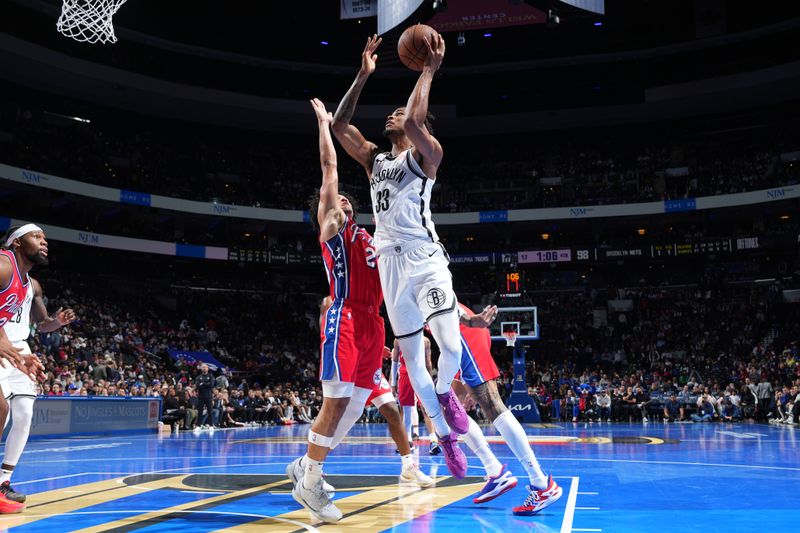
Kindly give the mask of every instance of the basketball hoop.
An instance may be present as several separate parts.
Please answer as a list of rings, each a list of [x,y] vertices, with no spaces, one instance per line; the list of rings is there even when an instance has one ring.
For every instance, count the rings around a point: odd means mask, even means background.
[[[115,43],[117,39],[114,33],[112,17],[126,0],[63,0],[62,12],[57,22],[57,30],[64,35],[80,42],[97,43]]]
[[[514,347],[516,343],[517,338],[517,334],[518,335],[516,331],[507,331],[502,333],[503,337],[505,337],[507,347]]]

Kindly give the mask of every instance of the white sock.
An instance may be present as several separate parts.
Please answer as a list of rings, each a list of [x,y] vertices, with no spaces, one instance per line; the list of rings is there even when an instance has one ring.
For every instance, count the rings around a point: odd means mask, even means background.
[[[438,435],[434,432],[429,435],[430,442],[438,445],[439,441]]]
[[[548,479],[541,468],[529,443],[525,431],[510,411],[505,411],[496,418],[493,423],[497,430],[502,435],[509,447],[525,469],[528,474],[532,486],[537,489],[543,489],[547,487]]]
[[[419,412],[417,407],[415,403],[411,410],[411,416],[412,434],[419,435]]]
[[[438,371],[435,389],[437,394],[444,394],[451,390],[451,384],[456,374],[460,369],[462,350],[458,313],[454,311],[436,317],[429,322],[431,332],[440,350],[440,354],[437,367]]]
[[[314,460],[305,455],[303,462],[305,465],[305,471],[303,479],[303,487],[307,489],[313,488],[316,484],[320,483],[323,469],[324,462]]]
[[[410,337],[403,338],[398,340],[405,361],[409,379],[416,394],[432,421],[436,431],[440,436],[449,435],[450,429],[444,419],[432,379],[425,365],[424,354],[424,346],[421,333]]]
[[[470,416],[469,421],[469,430],[463,437],[464,441],[467,445],[478,457],[481,461],[488,475],[492,477],[499,475],[502,469],[502,465],[491,450],[487,441],[481,430],[475,421]]]
[[[331,450],[337,446],[349,432],[352,427],[362,415],[366,401],[371,394],[372,390],[359,387],[354,387],[352,395],[344,412],[341,418],[338,422],[331,444]]]
[[[404,470],[411,467],[415,464],[413,455],[412,454],[408,454],[408,455],[401,456],[402,465],[403,469]]]
[[[0,484],[10,480],[13,473],[13,470],[2,469],[1,471],[0,469]]]

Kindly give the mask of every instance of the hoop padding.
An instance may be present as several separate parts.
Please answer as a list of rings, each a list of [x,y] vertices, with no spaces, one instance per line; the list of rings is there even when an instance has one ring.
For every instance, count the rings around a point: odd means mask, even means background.
[[[112,21],[113,16],[126,0],[63,0],[62,11],[57,23],[57,30],[64,35],[80,42],[95,43],[113,43],[117,42]]]

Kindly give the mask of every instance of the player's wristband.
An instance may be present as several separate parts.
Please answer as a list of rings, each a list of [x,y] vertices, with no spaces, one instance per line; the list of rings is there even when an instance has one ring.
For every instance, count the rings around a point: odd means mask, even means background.
[[[393,360],[391,364],[390,377],[390,384],[392,387],[397,386],[398,375],[399,367],[398,361]]]

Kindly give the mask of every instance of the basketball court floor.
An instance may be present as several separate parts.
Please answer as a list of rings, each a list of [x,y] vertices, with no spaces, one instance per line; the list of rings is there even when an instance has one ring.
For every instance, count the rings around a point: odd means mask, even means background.
[[[345,518],[335,526],[317,523],[293,501],[283,467],[304,450],[307,426],[248,428],[211,432],[45,440],[30,442],[14,477],[14,487],[29,494],[28,507],[21,515],[0,515],[0,530],[18,532],[152,532],[161,531],[184,532],[416,531],[553,532],[795,532],[800,531],[800,428],[747,424],[565,424],[525,426],[541,462],[565,489],[561,500],[534,517],[514,517],[509,509],[525,498],[523,471],[491,427],[485,428],[496,454],[521,480],[517,488],[484,506],[473,505],[472,497],[482,484],[483,469],[469,450],[469,476],[462,480],[451,479],[441,457],[429,457],[425,441],[419,445],[421,468],[437,477],[437,486],[427,489],[397,485],[400,462],[383,424],[357,425],[351,435],[326,462],[327,480],[337,488],[336,500]]]

